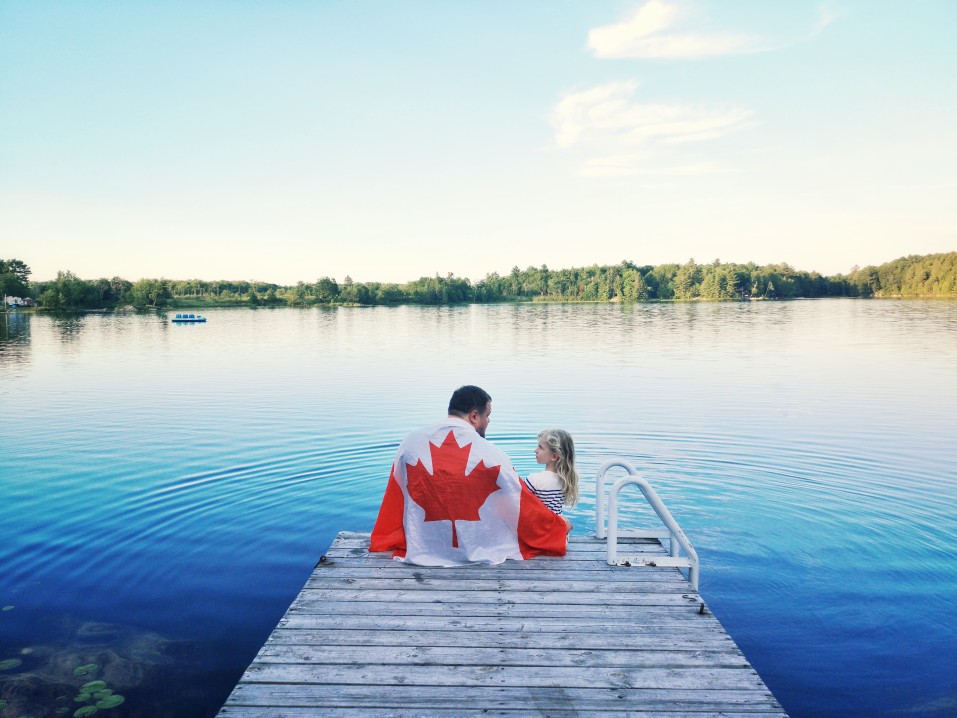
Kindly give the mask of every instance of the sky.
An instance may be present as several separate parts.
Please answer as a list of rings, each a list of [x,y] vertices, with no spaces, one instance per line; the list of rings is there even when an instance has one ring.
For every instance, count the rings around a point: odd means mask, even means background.
[[[39,281],[69,270],[81,277],[244,279],[290,284],[324,277],[395,283],[448,272],[477,281],[490,273],[546,264],[552,269],[614,263],[779,262],[829,275],[907,255],[957,251],[957,4],[951,0],[845,0],[770,2],[763,0],[499,0],[307,1],[0,0],[0,257],[23,259]]]

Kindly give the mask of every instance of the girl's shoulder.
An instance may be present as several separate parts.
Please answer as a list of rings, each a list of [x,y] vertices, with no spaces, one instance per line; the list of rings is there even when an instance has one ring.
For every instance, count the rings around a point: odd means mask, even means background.
[[[540,490],[562,490],[561,478],[554,472],[546,470],[545,471],[529,474],[526,480],[529,484]]]

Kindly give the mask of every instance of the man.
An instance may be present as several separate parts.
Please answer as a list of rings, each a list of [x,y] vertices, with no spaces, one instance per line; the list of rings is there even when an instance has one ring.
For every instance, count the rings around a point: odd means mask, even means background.
[[[457,389],[449,400],[448,419],[409,435],[399,447],[371,539],[370,551],[393,551],[393,557],[409,563],[431,566],[451,566],[469,563],[500,563],[508,559],[520,560],[542,554],[564,556],[569,523],[546,508],[524,485],[505,454],[484,438],[491,413],[491,397],[481,387],[467,385]]]

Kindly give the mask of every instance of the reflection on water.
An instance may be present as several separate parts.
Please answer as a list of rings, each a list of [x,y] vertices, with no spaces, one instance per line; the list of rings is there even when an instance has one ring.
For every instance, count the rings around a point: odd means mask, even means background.
[[[87,316],[83,314],[74,314],[70,313],[51,317],[55,334],[62,342],[66,343],[78,340],[87,322]]]
[[[655,485],[703,558],[701,593],[792,716],[950,715],[957,690],[957,624],[948,617],[957,599],[957,534],[953,396],[957,395],[957,302],[823,300],[755,303],[630,305],[507,305],[431,308],[211,310],[204,325],[175,326],[161,313],[51,317],[40,314],[0,319],[0,493],[0,608],[0,658],[24,661],[0,674],[2,698],[37,716],[91,678],[70,673],[86,661],[103,667],[100,677],[127,699],[112,715],[213,716],[338,531],[371,529],[396,445],[408,430],[440,418],[454,386],[477,382],[494,396],[489,437],[509,454],[522,474],[536,470],[533,453],[537,432],[552,425],[568,429],[575,438],[583,477],[614,455],[628,459]],[[594,497],[586,483],[581,504],[570,513],[577,534],[593,530]],[[640,510],[626,503],[625,513],[637,520]]]
[[[29,361],[30,349],[30,315],[24,312],[12,311],[2,311],[0,315],[0,366],[11,366],[16,363],[21,363]]]

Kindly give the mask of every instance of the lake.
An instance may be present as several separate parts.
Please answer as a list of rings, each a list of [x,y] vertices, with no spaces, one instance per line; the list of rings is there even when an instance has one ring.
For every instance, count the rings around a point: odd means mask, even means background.
[[[533,452],[538,431],[555,425],[574,435],[584,481],[582,502],[569,513],[578,534],[594,532],[594,472],[607,458],[624,457],[652,482],[700,554],[702,595],[791,716],[954,716],[957,712],[957,441],[957,301],[831,300],[781,302],[608,305],[541,304],[377,308],[208,310],[206,325],[172,325],[167,314],[0,315],[0,663],[1,717],[72,715],[78,685],[98,678],[126,699],[110,716],[213,716],[339,530],[371,531],[397,444],[407,431],[442,418],[451,390],[464,383],[479,384],[494,397],[488,437],[508,453],[522,474],[536,469]]]

